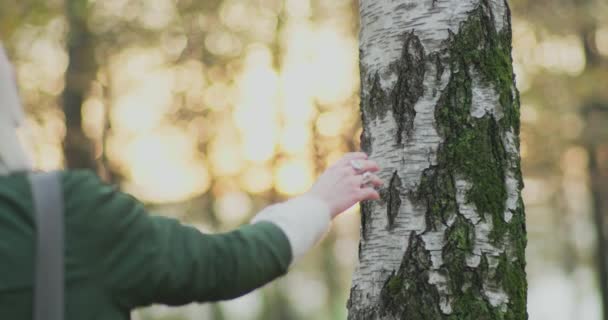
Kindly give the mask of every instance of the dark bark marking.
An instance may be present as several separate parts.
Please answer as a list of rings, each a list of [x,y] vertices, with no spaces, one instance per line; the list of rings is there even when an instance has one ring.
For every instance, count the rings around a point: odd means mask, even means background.
[[[414,232],[411,232],[408,242],[408,249],[403,259],[400,267],[398,271],[387,279],[381,293],[381,306],[379,312],[382,317],[391,316],[401,319],[416,320],[439,319],[444,318],[437,302],[440,296],[435,286],[429,283],[429,271],[432,266],[430,253],[426,250],[424,242],[421,237]]]
[[[391,179],[388,187],[383,194],[385,200],[387,204],[387,213],[388,221],[387,230],[393,230],[395,225],[395,219],[399,212],[401,205],[402,201],[400,197],[400,192],[402,185],[402,183],[397,171],[395,171]]]
[[[425,62],[426,58],[424,48],[420,40],[412,31],[403,35],[403,47],[401,56],[399,60],[389,66],[390,69],[397,74],[398,79],[390,94],[393,114],[398,127],[397,143],[402,144],[405,134],[408,138],[411,134],[416,113],[414,106],[424,93]]]
[[[426,209],[425,219],[426,221],[426,228],[425,232],[430,231],[437,231],[440,225],[447,226],[449,221],[458,211],[457,203],[455,198],[456,188],[452,174],[447,168],[433,166],[423,171],[420,184],[413,195],[413,201],[422,204]]]
[[[418,5],[417,3],[404,3],[399,5],[394,9],[395,11],[410,10],[415,9]]]
[[[362,121],[365,128],[369,121],[385,117],[388,111],[392,111],[398,129],[396,140],[398,144],[402,144],[405,137],[409,137],[412,132],[416,113],[414,106],[424,93],[425,59],[425,53],[421,41],[414,33],[410,32],[398,37],[403,37],[403,48],[400,58],[389,65],[390,72],[397,75],[397,82],[390,92],[385,92],[381,85],[381,75],[377,73],[369,75],[367,79],[362,79],[364,86],[371,89],[367,92],[363,92],[361,102]],[[371,152],[371,136],[365,129],[361,137],[362,148],[366,148],[365,152]],[[361,65],[361,72],[362,76],[367,73]]]
[[[384,117],[388,111],[388,103],[386,95],[381,86],[380,81],[380,76],[377,72],[376,74],[370,76],[369,82],[371,82],[371,88],[368,94],[367,100],[367,104],[363,106],[363,111],[370,115],[370,119],[373,120]]]
[[[367,201],[363,201],[360,203],[361,225],[361,233],[363,240],[367,240],[368,231],[371,225],[372,221],[372,214],[373,212],[372,207],[372,203],[373,202],[365,200]]]

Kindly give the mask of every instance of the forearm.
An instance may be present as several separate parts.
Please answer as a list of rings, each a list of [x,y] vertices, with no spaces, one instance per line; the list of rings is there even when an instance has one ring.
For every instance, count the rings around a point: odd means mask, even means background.
[[[224,300],[238,297],[260,287],[285,274],[289,266],[299,259],[315,245],[327,231],[330,225],[330,214],[328,206],[320,199],[307,195],[303,195],[289,200],[269,206],[256,215],[249,226],[245,226],[232,233],[225,234],[223,239],[217,241],[227,246],[222,250],[225,254],[224,261],[219,265],[217,281],[210,294],[203,297],[206,301]]]
[[[316,197],[305,194],[285,202],[279,203],[268,207],[255,216],[252,223],[263,221],[271,222],[278,226],[285,234],[289,240],[293,258],[291,263],[295,262],[304,255],[319,241],[329,228],[331,223],[330,210],[326,203]]]
[[[254,218],[251,224],[223,234],[203,234],[195,228],[182,224],[176,220],[158,216],[152,217],[142,214],[124,230],[123,236],[111,253],[117,257],[128,257],[128,259],[112,259],[114,285],[122,294],[130,291],[128,305],[135,306],[159,303],[178,305],[195,301],[202,302],[224,300],[236,298],[260,287],[285,274],[292,263],[308,251],[319,240],[329,227],[330,215],[326,205],[315,198],[303,196],[267,207]]]
[[[175,305],[194,301],[203,302],[232,299],[252,291],[285,274],[292,259],[289,242],[284,233],[276,225],[266,222],[253,225],[247,225],[227,233],[210,235],[201,233],[194,229],[183,226],[173,232],[173,236],[165,237],[171,240],[165,244],[163,258],[155,282],[160,284],[156,302]]]

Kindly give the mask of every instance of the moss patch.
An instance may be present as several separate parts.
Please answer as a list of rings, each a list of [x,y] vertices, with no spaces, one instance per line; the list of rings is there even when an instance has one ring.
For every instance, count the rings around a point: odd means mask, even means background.
[[[503,31],[497,33],[487,0],[482,0],[480,6],[469,14],[469,18],[461,26],[458,34],[451,34],[443,51],[425,57],[424,60],[435,63],[440,73],[445,67],[452,71],[449,82],[442,94],[435,109],[436,129],[444,140],[438,149],[436,165],[424,171],[420,185],[412,195],[412,200],[426,207],[427,232],[439,230],[446,227],[442,256],[444,264],[438,271],[447,278],[449,304],[453,311],[448,315],[442,313],[438,304],[440,297],[435,286],[429,284],[430,257],[421,239],[414,235],[410,236],[410,244],[398,272],[389,278],[383,290],[381,311],[386,314],[409,319],[448,319],[452,320],[507,319],[527,319],[526,306],[525,252],[526,240],[523,203],[519,202],[518,209],[513,211],[513,218],[508,224],[504,219],[505,204],[508,196],[505,183],[505,169],[514,167],[522,188],[518,155],[508,154],[501,138],[511,129],[518,137],[519,129],[519,100],[515,89],[512,67],[510,26],[505,26]],[[489,270],[487,258],[482,255],[478,267],[468,267],[466,257],[472,254],[476,227],[457,211],[455,177],[462,177],[472,184],[466,195],[467,201],[474,204],[481,217],[491,216],[493,228],[490,235],[490,242],[499,248],[506,248],[495,270]],[[471,116],[473,82],[470,69],[481,75],[483,81],[497,91],[503,117],[497,120],[490,113],[479,119]],[[493,307],[484,295],[484,283],[492,283],[503,289],[509,298],[507,308]]]
[[[389,277],[381,293],[382,304],[379,313],[381,317],[389,315],[395,316],[401,319],[415,320],[442,319],[442,314],[440,309],[436,302],[440,297],[439,293],[434,285],[429,284],[429,271],[432,265],[429,252],[425,249],[423,240],[412,231],[409,238],[408,249],[400,268],[397,273]]]

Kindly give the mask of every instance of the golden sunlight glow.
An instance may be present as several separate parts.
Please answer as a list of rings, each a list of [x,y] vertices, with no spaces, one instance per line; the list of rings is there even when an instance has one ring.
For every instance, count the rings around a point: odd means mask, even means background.
[[[335,111],[331,112],[326,112],[320,115],[317,121],[317,129],[321,135],[331,137],[335,137],[341,134],[343,130],[344,118],[344,111]]]
[[[285,0],[285,9],[288,15],[292,18],[306,17],[310,16],[312,8],[311,7],[311,0]]]
[[[358,85],[356,37],[347,31],[352,21],[351,13],[340,13],[330,22],[312,21],[313,6],[311,0],[296,0],[253,3],[234,0],[224,0],[219,8],[218,15],[197,13],[194,24],[206,33],[202,43],[211,53],[225,57],[242,56],[229,63],[221,61],[208,66],[197,56],[179,56],[189,44],[182,30],[162,32],[156,45],[138,45],[114,50],[99,71],[107,77],[102,81],[111,95],[107,99],[94,92],[83,104],[83,128],[87,136],[98,141],[103,139],[106,111],[111,125],[107,138],[107,156],[114,169],[125,175],[124,187],[144,200],[154,202],[181,201],[206,191],[211,181],[229,180],[234,184],[218,193],[218,208],[237,220],[245,210],[236,206],[237,202],[247,203],[239,192],[259,194],[275,188],[285,195],[299,194],[312,185],[315,170],[311,155],[314,123],[323,139],[331,140],[321,152],[324,159],[338,160],[345,148],[338,140],[351,119],[343,116],[343,104],[354,95]],[[51,19],[47,26],[22,28],[15,47],[20,58],[19,79],[28,100],[40,101],[40,92],[58,96],[61,92],[68,59],[63,39],[68,24],[64,18]],[[134,21],[151,30],[163,30],[177,19],[176,4],[171,0],[153,0],[153,6],[143,6],[139,12],[127,0],[92,1],[93,31],[103,33],[112,27],[108,21],[126,20]],[[34,128],[36,136],[35,154],[38,167],[53,168],[62,166],[61,140],[65,132],[61,118],[45,117],[50,122]],[[178,108],[197,113],[190,119],[173,124]],[[278,29],[279,15],[286,19]],[[317,121],[318,108],[324,110]],[[204,157],[199,152],[201,147],[207,152]],[[275,44],[281,49],[279,53],[274,51]],[[60,137],[51,141],[43,137]]]
[[[293,155],[306,153],[307,150],[310,145],[311,137],[310,127],[306,125],[296,124],[285,127],[281,135],[281,143],[280,141],[281,150],[289,154]]]
[[[287,297],[291,305],[301,314],[322,308],[325,302],[328,298],[329,294],[325,280],[312,274],[293,270],[290,274],[285,280],[286,280],[290,288],[297,288],[297,290],[289,290]]]
[[[86,135],[90,138],[96,140],[101,139],[103,134],[105,122],[105,108],[102,101],[97,98],[88,98],[83,104],[82,108],[83,130]]]
[[[245,1],[224,0],[222,4],[219,12],[222,23],[231,29],[235,31],[242,31],[247,29],[251,21],[251,14],[253,10],[251,4]]]
[[[605,56],[608,56],[608,25],[606,25],[596,31],[595,38],[597,48],[600,53]]]
[[[514,60],[513,65],[514,73],[516,78],[516,82],[517,88],[520,92],[520,93],[524,93],[528,91],[532,85],[531,81],[531,77],[532,78],[525,68],[519,63],[515,61]]]
[[[286,26],[286,31],[290,36],[283,41],[285,41],[286,51],[283,57],[283,67],[281,73],[281,85],[282,95],[281,99],[282,115],[286,120],[290,120],[302,122],[307,122],[314,116],[315,110],[313,102],[314,93],[313,89],[315,81],[319,79],[318,74],[315,74],[315,69],[311,62],[311,57],[314,53],[313,41],[315,36],[309,23],[291,23]],[[324,70],[322,74],[325,75],[328,70]]]
[[[314,53],[312,59],[313,72],[315,80],[312,82],[316,99],[322,104],[331,104],[343,101],[353,95],[358,84],[358,67],[357,42],[353,39],[340,34],[334,29],[322,29],[315,32],[314,42]]]
[[[327,155],[325,159],[325,168],[327,168],[334,164],[336,162],[341,158],[343,157],[345,152],[342,150],[334,150],[327,154]]]
[[[574,35],[563,37],[551,37],[541,42],[537,48],[535,55],[536,63],[554,72],[559,72],[574,76],[579,74],[585,69],[586,61],[583,45],[579,37]]]
[[[210,160],[214,170],[214,173],[219,176],[228,175],[235,175],[241,170],[242,166],[242,162],[239,158],[240,156],[238,148],[236,146],[220,145],[215,143],[215,148],[211,149]]]
[[[160,50],[129,49],[117,56],[111,63],[113,92],[117,95],[114,105],[111,109],[110,118],[114,130],[121,130],[131,132],[138,132],[152,129],[159,124],[167,112],[171,109],[173,81],[173,74],[170,69],[164,66],[164,58]]]
[[[214,206],[218,219],[221,220],[223,225],[228,226],[236,226],[243,223],[243,222],[249,215],[252,208],[252,201],[248,195],[239,191],[229,192],[222,195],[215,202]]]
[[[55,145],[47,143],[39,145],[36,151],[35,163],[35,167],[40,170],[56,170],[63,167],[63,162],[64,158],[63,155],[63,151],[60,146]]]
[[[201,111],[205,109],[212,109],[212,107],[217,107],[223,104],[223,107],[227,106],[226,99],[222,97],[227,95],[221,87],[218,93],[216,86],[216,91],[209,90],[207,87],[209,82],[205,74],[205,68],[201,62],[193,59],[190,59],[172,69],[174,70],[175,80],[173,88],[173,93],[182,94],[186,97],[183,103],[183,107],[192,110]],[[205,98],[205,94],[211,94],[210,98],[214,103],[209,103]],[[220,102],[216,102],[219,98]]]
[[[28,91],[34,89],[39,90],[53,96],[59,95],[63,89],[64,85],[64,73],[68,65],[68,57],[64,48],[63,39],[67,26],[64,17],[57,17],[50,20],[46,25],[38,27],[29,26],[18,31],[15,38],[18,39],[16,46],[16,50],[18,55],[21,59],[18,70],[21,86]]]
[[[260,163],[266,162],[271,159],[275,154],[277,134],[276,131],[272,131],[272,127],[268,127],[257,131],[252,131],[251,133],[242,136],[243,157],[247,160]]]
[[[220,30],[215,30],[209,33],[205,40],[205,45],[210,52],[217,55],[226,56],[235,56],[241,53],[242,47],[242,43],[238,36],[230,32],[224,30],[218,29]]]
[[[138,19],[146,28],[159,30],[167,27],[177,13],[173,0],[147,0],[144,2],[148,5],[140,6],[138,11],[137,9]]]
[[[259,315],[264,309],[265,304],[264,293],[260,291],[253,291],[253,292],[235,299],[234,299],[221,303],[222,311],[222,315],[227,319],[252,320],[259,319]],[[195,319],[201,313],[197,313]]]
[[[248,52],[245,60],[246,68],[238,80],[239,97],[233,113],[234,123],[242,134],[243,149],[244,155],[247,160],[258,162],[265,162],[273,157],[278,136],[277,99],[278,76],[271,66],[271,52],[266,46],[255,45],[248,48]]]
[[[48,109],[41,112],[40,117],[45,120],[41,123],[35,120],[27,117],[25,126],[18,132],[21,139],[26,141],[26,149],[32,152],[35,168],[42,170],[55,170],[63,167],[63,160],[64,160],[61,140],[65,137],[66,131],[63,115],[58,109]]]
[[[264,166],[248,166],[247,170],[244,173],[241,177],[240,183],[244,189],[248,192],[255,194],[261,193],[269,190],[273,185],[273,178],[272,171],[268,167]]]
[[[313,170],[309,161],[305,161],[301,159],[293,159],[291,160],[283,161],[277,168],[275,174],[275,185],[278,191],[287,195],[296,195],[304,192],[310,188],[313,182]]]
[[[294,67],[286,67],[281,74],[282,86],[282,97],[281,104],[282,110],[282,115],[287,121],[291,120],[301,122],[306,122],[312,119],[316,111],[313,103],[312,94],[309,90],[310,84],[305,78],[308,72],[305,67],[292,66]]]
[[[243,166],[243,155],[242,155],[235,138],[228,128],[222,128],[223,131],[209,144],[208,155],[210,163],[216,176],[229,176],[239,173]]]
[[[196,141],[179,129],[167,127],[155,132],[140,136],[125,146],[131,184],[127,184],[130,190],[149,202],[167,202],[180,201],[205,192],[209,189],[210,179],[206,166],[194,153]]]
[[[231,106],[233,102],[233,90],[230,86],[225,83],[221,82],[216,82],[204,90],[202,94],[203,100],[205,107],[215,111],[224,110]],[[197,99],[198,95],[195,91],[191,93],[193,101]]]
[[[527,103],[523,103],[520,108],[521,112],[521,121],[524,122],[532,124],[537,122],[538,118],[539,118],[537,106]]]
[[[572,146],[567,149],[561,156],[560,167],[565,176],[571,179],[579,179],[584,178],[588,171],[589,154],[585,148],[578,146]]]
[[[199,60],[190,59],[172,69],[175,74],[175,80],[173,88],[174,92],[188,92],[193,91],[200,92],[205,88],[207,84],[207,80],[205,76],[203,65]]]
[[[513,17],[513,58],[516,63],[521,64],[524,69],[529,72],[533,72],[537,67],[534,57],[536,48],[538,44],[538,40],[535,32],[534,25],[524,19]]]

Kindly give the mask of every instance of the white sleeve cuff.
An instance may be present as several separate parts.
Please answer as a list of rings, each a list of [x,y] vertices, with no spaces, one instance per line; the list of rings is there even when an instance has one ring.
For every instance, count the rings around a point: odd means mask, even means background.
[[[305,254],[319,241],[328,230],[331,222],[330,213],[330,209],[325,202],[318,198],[306,194],[294,198],[287,201],[275,204],[265,208],[252,219],[251,223],[263,221],[271,222],[280,227],[287,237],[290,243],[292,251],[292,264]]]

